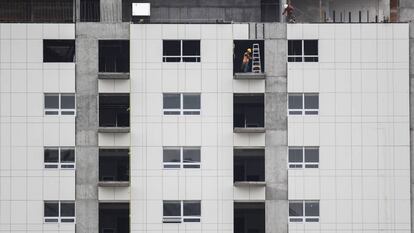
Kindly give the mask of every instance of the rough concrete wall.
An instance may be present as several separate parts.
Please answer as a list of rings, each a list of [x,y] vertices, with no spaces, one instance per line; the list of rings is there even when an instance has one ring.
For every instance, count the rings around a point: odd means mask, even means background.
[[[129,39],[129,23],[116,23],[112,22],[110,23],[77,23],[76,28],[76,57],[77,61],[76,70],[77,119],[76,120],[76,141],[77,159],[76,164],[77,168],[76,173],[76,232],[81,233],[98,233],[99,230],[98,225],[99,216],[98,201],[98,136],[97,132],[98,128],[98,81],[97,77],[98,71],[98,39]],[[117,22],[121,19],[117,18]]]
[[[205,22],[208,20],[214,22],[219,19],[227,21],[244,22],[261,22],[261,0],[167,0],[148,0],[151,4],[151,22],[171,22],[175,23],[180,22]],[[109,1],[111,0],[104,0]]]
[[[399,21],[402,22],[414,22],[414,1],[412,0],[399,0]]]
[[[286,24],[276,23],[266,23],[264,24],[250,24],[250,39],[265,39],[265,53],[266,81],[265,104],[266,151],[265,152],[265,166],[266,194],[266,233],[288,233],[288,188],[287,165],[287,66],[286,62],[287,52],[287,31]]]

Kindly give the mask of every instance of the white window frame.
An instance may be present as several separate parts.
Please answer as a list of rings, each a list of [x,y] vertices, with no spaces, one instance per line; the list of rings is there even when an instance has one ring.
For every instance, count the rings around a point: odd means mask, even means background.
[[[195,147],[191,146],[189,147],[164,147],[163,150],[164,153],[164,150],[179,150],[180,152],[180,161],[178,162],[163,162],[163,168],[168,170],[187,169],[200,169],[201,167],[201,148],[199,147]],[[197,150],[197,148],[200,152],[200,162],[192,163],[188,162],[184,162],[184,150],[186,149],[190,149]],[[186,165],[190,165],[197,166],[199,167],[186,167]],[[169,166],[176,166],[174,167],[167,167]]]
[[[317,39],[303,39],[299,41],[301,41],[301,45],[302,49],[301,48],[302,54],[300,55],[288,55],[288,59],[291,58],[301,58],[301,62],[311,62],[309,61],[305,61],[305,58],[317,58],[319,62],[319,40]],[[307,40],[316,40],[318,43],[318,55],[304,55],[304,41],[306,41]],[[298,39],[291,39],[294,40],[300,40]],[[294,62],[300,62],[298,61],[291,61]]]
[[[76,152],[75,147],[44,147],[44,153],[46,149],[54,150],[58,150],[58,162],[45,162],[44,160],[44,168],[47,169],[57,169],[68,170],[72,170],[76,169]],[[65,150],[65,149],[69,150],[69,149],[74,151],[75,156],[74,161],[73,163],[63,163],[61,160],[61,150]]]
[[[294,169],[313,168],[319,168],[319,162],[307,162],[305,160],[306,156],[305,151],[307,149],[318,149],[318,161],[319,161],[320,156],[320,152],[319,147],[315,146],[307,146],[303,147],[299,146],[289,146],[288,149],[288,169]],[[289,162],[289,155],[290,157],[289,150],[291,149],[301,149],[302,153],[302,162]]]
[[[75,201],[57,201],[53,200],[49,201],[50,200],[45,200],[44,203],[58,203],[58,216],[56,217],[46,217],[44,213],[43,213],[44,219],[44,223],[48,224],[52,224],[61,223],[65,224],[67,223],[72,224],[76,223],[76,206]],[[61,214],[61,204],[63,203],[73,203],[75,206],[75,213],[73,217],[62,217]],[[48,220],[57,220],[55,221],[46,221]],[[61,221],[63,220],[71,220],[69,221]],[[44,204],[43,206],[43,210],[44,212]]]
[[[319,93],[288,93],[288,115],[293,116],[307,115],[311,116],[315,116],[319,115],[319,108],[317,109],[306,109],[305,106],[305,96],[317,96],[318,98],[318,108],[319,106]],[[301,96],[302,98],[302,109],[289,109],[289,96],[292,96]],[[299,112],[302,114],[291,114],[294,112]],[[311,112],[317,112],[314,114],[308,114]]]
[[[164,202],[180,202],[180,216],[163,216],[163,223],[201,223],[201,200],[164,200],[163,203],[164,206]],[[200,216],[184,216],[184,202],[188,202],[199,202],[200,204]],[[196,221],[185,221],[187,220],[198,220]]]
[[[306,203],[310,203],[317,202],[318,204],[319,210],[319,214],[320,212],[320,201],[318,200],[289,200],[289,205],[290,203],[291,202],[302,203],[303,212],[303,216],[289,216],[289,222],[292,223],[317,223],[320,221],[320,213],[319,215],[319,216],[306,216]]]
[[[178,109],[167,109],[163,108],[163,115],[168,116],[176,116],[180,115],[191,116],[197,116],[201,115],[201,94],[199,93],[163,93],[163,102],[164,100],[164,94],[179,94],[180,98],[180,108]],[[186,95],[196,95],[200,96],[200,109],[184,109],[184,96]],[[166,114],[166,112],[175,112],[178,114]],[[184,114],[189,112],[195,112],[199,114]]]
[[[183,55],[183,42],[185,41],[189,41],[196,40],[198,39],[167,39],[162,41],[180,41],[180,55],[178,56],[172,56],[166,55],[168,56],[163,55],[163,62],[167,62],[166,59],[167,58],[178,58],[181,60],[178,62],[185,62],[183,61],[184,59],[182,58],[195,58],[196,60],[197,61],[191,63],[197,63],[201,62],[201,40],[197,40],[200,41],[200,55],[198,56]]]
[[[43,101],[44,105],[44,115],[47,116],[76,116],[76,95],[73,93],[44,93]],[[74,104],[75,108],[71,109],[62,109],[61,106],[62,101],[61,100],[62,96],[74,96]],[[53,96],[51,95],[56,96],[57,94],[58,98],[58,108],[46,108],[45,101],[46,96]],[[73,114],[61,114],[64,112],[73,112]],[[47,114],[47,112],[57,112],[57,114]]]

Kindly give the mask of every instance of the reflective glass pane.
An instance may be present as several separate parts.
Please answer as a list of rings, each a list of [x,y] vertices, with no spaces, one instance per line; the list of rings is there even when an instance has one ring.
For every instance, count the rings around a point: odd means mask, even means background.
[[[74,217],[75,215],[75,203],[71,202],[72,203],[68,202],[64,202],[62,203],[61,204],[61,217]]]
[[[304,55],[318,55],[318,40],[304,40]]]
[[[184,40],[183,43],[183,56],[200,56],[200,40]]]
[[[310,94],[306,95],[305,93],[305,109],[319,109],[319,96],[314,94]]]
[[[59,107],[59,95],[57,94],[48,94],[46,95],[45,96],[45,109],[58,109]]]
[[[302,95],[300,94],[289,94],[288,101],[289,109],[302,109],[303,107]]]
[[[289,216],[294,217],[298,217],[303,216],[303,203],[301,202],[289,202]]]
[[[64,163],[74,163],[75,161],[75,150],[73,149],[61,149],[61,162]]]
[[[58,202],[45,202],[44,205],[44,216],[47,217],[58,217],[59,215],[59,206]]]
[[[302,40],[289,40],[288,43],[288,55],[302,55]]]
[[[47,163],[57,163],[59,160],[59,153],[57,148],[54,149],[50,148],[45,148],[44,153],[44,162]]]
[[[181,205],[180,201],[164,201],[163,206],[163,216],[181,216]]]
[[[309,216],[313,217],[314,216],[319,216],[319,202],[305,202],[305,216]]]
[[[183,151],[183,162],[186,163],[196,163],[200,162],[200,149],[194,149],[184,148]]]
[[[184,216],[201,216],[201,202],[199,201],[185,201],[183,202]]]
[[[62,95],[61,98],[61,109],[74,109],[75,107],[75,99],[74,95]]]
[[[164,40],[163,43],[163,55],[166,56],[181,56],[181,41],[179,40]]]
[[[180,94],[164,94],[163,97],[163,108],[166,109],[180,109]]]
[[[178,149],[164,149],[163,152],[163,162],[180,162],[180,149],[176,148]]]
[[[302,148],[289,148],[289,162],[293,163],[297,162],[295,163],[303,162],[303,152]]]
[[[186,109],[200,109],[200,95],[198,94],[184,94],[183,97],[183,108]]]
[[[311,162],[315,163],[319,162],[319,149],[317,148],[305,148],[305,162]]]

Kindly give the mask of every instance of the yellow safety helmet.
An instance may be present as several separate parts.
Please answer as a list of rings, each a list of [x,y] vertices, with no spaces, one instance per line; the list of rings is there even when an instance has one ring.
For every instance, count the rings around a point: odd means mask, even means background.
[[[247,50],[250,54],[252,52],[251,48],[248,48]]]

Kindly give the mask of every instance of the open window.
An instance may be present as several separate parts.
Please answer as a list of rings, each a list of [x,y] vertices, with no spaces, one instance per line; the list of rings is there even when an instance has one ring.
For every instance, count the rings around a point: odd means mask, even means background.
[[[124,233],[130,232],[130,208],[129,203],[99,203],[99,233]]]
[[[234,232],[241,233],[265,233],[265,203],[259,202],[256,203],[252,202],[234,202]]]
[[[68,62],[74,62],[75,60],[75,40],[43,40],[43,62],[48,63],[61,62],[59,63]]]
[[[264,94],[234,94],[233,105],[234,103],[234,113],[233,120],[235,132],[262,132],[264,129]]]
[[[265,159],[264,161],[265,149],[234,149],[234,180],[235,184],[239,183],[248,182],[256,182],[263,183],[265,180]]]
[[[99,186],[129,186],[129,175],[130,171],[129,167],[129,149],[99,149]]]
[[[101,132],[105,131],[104,128],[112,128],[111,132],[118,132],[116,129],[120,130],[119,132],[125,132],[121,129],[126,129],[129,133],[130,120],[130,116],[129,111],[130,103],[129,94],[99,94],[99,127],[101,128]]]
[[[234,40],[233,63],[233,73],[235,74],[235,78],[253,78],[257,79],[264,78],[265,66],[265,61],[264,40]]]
[[[106,73],[129,73],[129,68],[130,70],[129,63],[130,65],[129,58],[129,40],[99,40],[99,72]]]
[[[100,20],[100,0],[80,0],[80,21],[83,22],[99,22]]]

